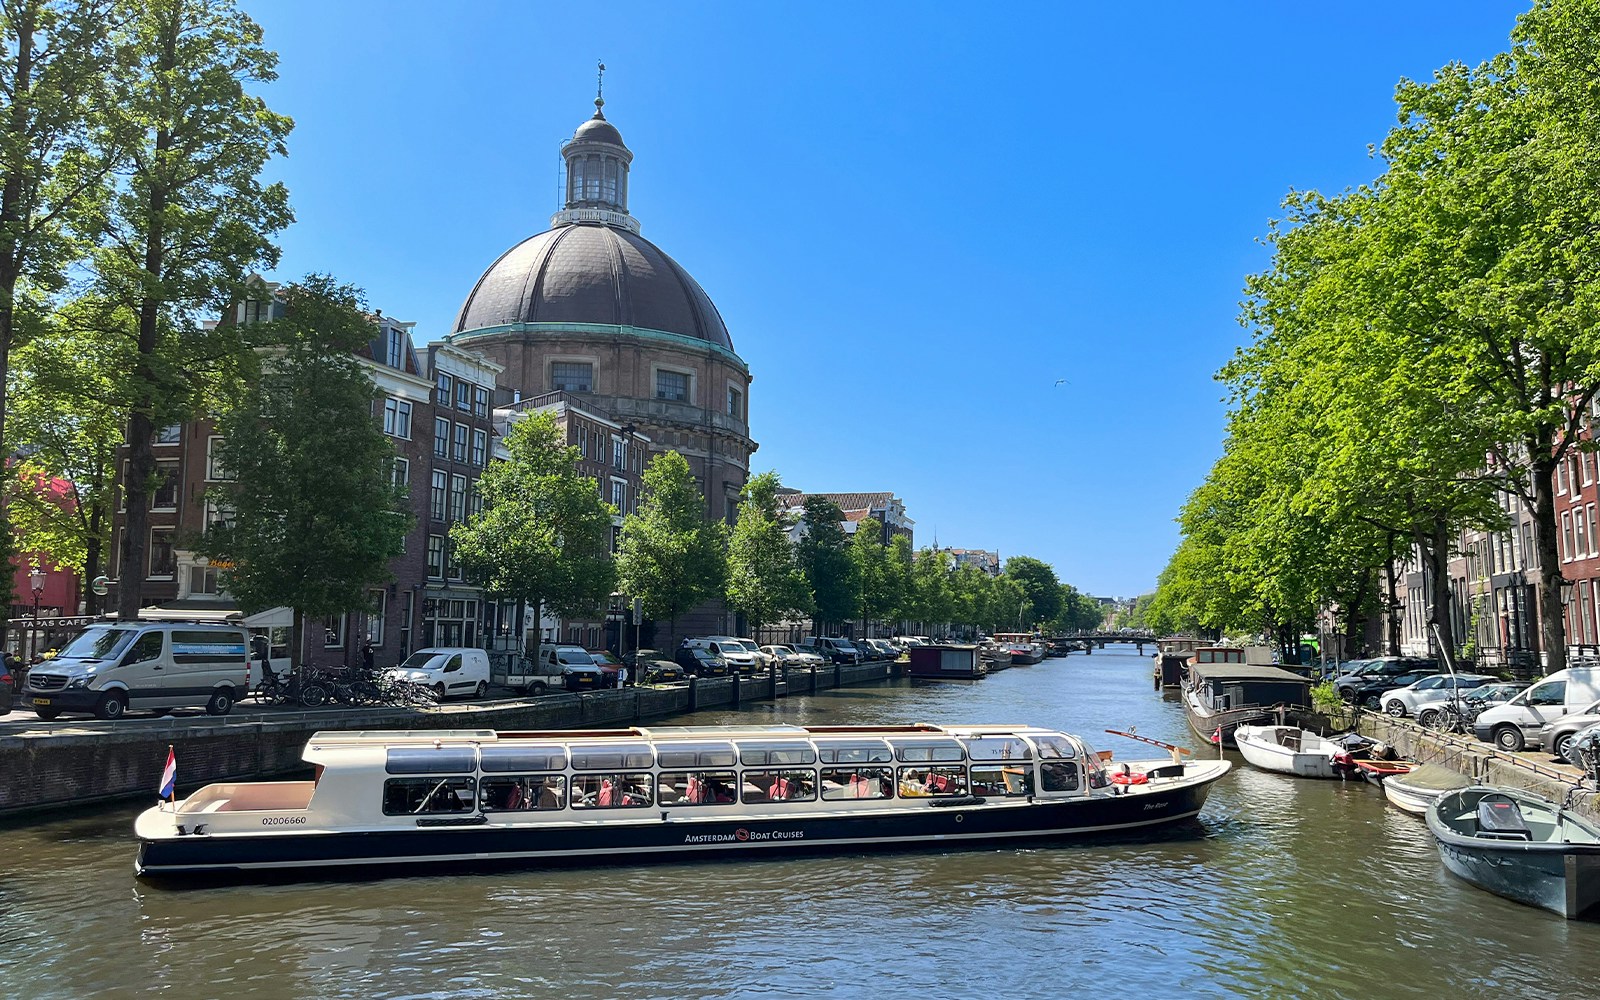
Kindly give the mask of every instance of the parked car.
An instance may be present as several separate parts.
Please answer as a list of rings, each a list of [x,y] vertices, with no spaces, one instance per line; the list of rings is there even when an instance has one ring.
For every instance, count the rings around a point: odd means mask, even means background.
[[[1364,661],[1354,670],[1338,676],[1334,683],[1341,699],[1347,703],[1358,703],[1357,690],[1381,685],[1384,679],[1412,674],[1417,675],[1403,683],[1408,684],[1426,675],[1440,672],[1437,663],[1430,659],[1406,657],[1381,657]],[[1402,685],[1390,684],[1386,691]],[[1370,707],[1378,707],[1376,702]]]
[[[589,653],[595,664],[602,672],[601,686],[613,688],[620,687],[621,672],[624,666],[623,660],[608,651],[591,651]]]
[[[1393,691],[1407,687],[1434,673],[1434,668],[1429,667],[1396,675],[1388,675],[1380,674],[1367,677],[1341,691],[1341,696],[1347,691],[1351,692],[1351,702],[1370,710],[1379,710],[1384,696]]]
[[[483,697],[487,690],[490,678],[490,668],[486,651],[469,647],[430,647],[413,653],[399,665],[387,671],[391,676],[430,687],[441,700],[452,696]]]
[[[804,649],[785,644],[771,644],[761,648],[776,658],[785,668],[805,669],[822,665],[826,661],[820,654]]]
[[[13,708],[15,692],[15,678],[5,663],[0,662],[0,715],[9,714]]]
[[[1544,726],[1538,738],[1538,744],[1556,756],[1567,759],[1574,738],[1584,730],[1600,723],[1600,701],[1597,701]]]
[[[1580,754],[1579,746],[1594,743],[1593,737],[1600,733],[1600,715],[1590,715],[1586,711],[1584,715],[1592,719],[1591,724],[1573,733],[1562,734],[1558,743],[1551,743],[1553,747],[1558,745],[1562,747],[1558,754],[1568,763],[1587,772],[1589,767]]]
[[[758,669],[769,670],[778,662],[760,646],[751,639],[743,638],[737,638],[729,641],[736,642],[752,654],[756,659]]]
[[[1435,728],[1457,716],[1469,723],[1488,708],[1504,703],[1523,691],[1530,685],[1524,682],[1497,682],[1483,685],[1466,691],[1461,695],[1459,704],[1453,704],[1448,698],[1419,708],[1417,712],[1417,721],[1426,728]]]
[[[1382,710],[1391,716],[1400,717],[1414,716],[1422,707],[1448,699],[1454,691],[1465,691],[1497,680],[1494,676],[1479,674],[1445,674],[1430,674],[1404,688],[1393,690],[1382,696],[1381,703]]]
[[[849,640],[837,637],[807,637],[805,643],[823,653],[831,663],[854,664],[862,661],[863,656]]]
[[[815,663],[810,664],[812,667],[832,663],[832,656],[830,651],[814,644],[806,643],[796,643],[791,646],[797,653],[815,658]]]
[[[730,671],[737,671],[744,674],[751,674],[755,672],[759,663],[756,653],[745,648],[741,640],[725,636],[712,636],[684,640],[683,646],[703,649],[725,662]]]
[[[1481,740],[1492,742],[1502,751],[1516,752],[1529,748],[1537,749],[1545,727],[1565,716],[1576,714],[1600,698],[1600,666],[1574,666],[1548,675],[1504,704],[1490,708],[1477,717],[1473,724],[1474,735]]]
[[[675,660],[688,673],[698,677],[713,676],[724,676],[730,673],[730,668],[726,660],[704,647],[684,645],[677,650]]]
[[[882,659],[893,660],[898,660],[901,655],[901,650],[888,640],[882,639],[872,639],[867,641],[877,649]]]
[[[671,659],[669,654],[663,651],[647,648],[625,652],[622,659],[629,666],[631,679],[635,679],[635,683],[670,683],[683,681],[687,677],[687,673],[683,667]]]
[[[594,689],[606,686],[605,674],[587,650],[579,646],[565,645],[546,647],[543,655],[547,666],[558,669],[564,686],[569,691]]]

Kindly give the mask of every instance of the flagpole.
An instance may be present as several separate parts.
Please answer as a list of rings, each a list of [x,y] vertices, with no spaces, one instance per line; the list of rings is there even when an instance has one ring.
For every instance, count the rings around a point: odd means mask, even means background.
[[[175,813],[175,779],[169,793],[169,804],[172,805]],[[169,760],[175,759],[175,754],[174,745],[169,744]]]

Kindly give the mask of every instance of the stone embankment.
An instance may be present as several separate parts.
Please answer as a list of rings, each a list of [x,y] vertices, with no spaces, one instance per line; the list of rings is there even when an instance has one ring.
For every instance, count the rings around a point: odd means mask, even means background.
[[[1402,758],[1449,767],[1481,784],[1516,787],[1530,791],[1558,804],[1566,803],[1575,813],[1600,823],[1600,805],[1595,788],[1583,781],[1581,772],[1544,752],[1506,753],[1466,735],[1434,732],[1408,720],[1392,718],[1384,715],[1363,713],[1357,721],[1357,730],[1390,746]]]
[[[306,770],[301,754],[310,735],[323,730],[561,730],[626,727],[643,721],[842,686],[881,681],[897,675],[897,664],[882,662],[789,673],[787,681],[767,675],[754,678],[707,678],[674,685],[558,694],[485,703],[444,705],[428,710],[348,708],[242,716],[142,719],[41,725],[0,736],[0,817],[156,794],[170,745],[176,749],[180,790],[223,780],[257,780]]]

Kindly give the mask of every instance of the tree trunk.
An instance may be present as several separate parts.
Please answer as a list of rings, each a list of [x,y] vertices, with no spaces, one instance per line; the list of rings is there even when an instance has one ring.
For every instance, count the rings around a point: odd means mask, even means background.
[[[1564,669],[1567,664],[1561,588],[1562,576],[1557,539],[1557,517],[1554,503],[1553,488],[1556,458],[1543,456],[1552,455],[1553,450],[1547,446],[1542,451],[1533,449],[1534,442],[1529,442],[1531,483],[1533,498],[1533,519],[1534,539],[1539,565],[1538,597],[1537,601],[1541,628],[1541,642],[1546,656],[1545,673]]]
[[[304,615],[298,607],[293,610],[292,629],[292,637],[289,649],[291,674],[297,673],[302,664],[304,649]]]
[[[100,575],[103,556],[101,549],[100,532],[104,514],[97,503],[92,510],[90,516],[90,531],[86,546],[83,578],[80,582],[85,611],[90,614],[99,614],[102,603],[101,597],[93,592],[93,581]]]
[[[1448,526],[1443,518],[1435,518],[1431,531],[1422,548],[1426,561],[1427,573],[1431,578],[1432,591],[1428,622],[1435,628],[1438,643],[1443,655],[1455,659],[1458,647],[1453,631],[1453,621],[1451,613],[1452,590],[1448,574],[1449,542]]]
[[[1395,566],[1395,559],[1392,555],[1385,561],[1386,591],[1385,624],[1387,655],[1398,656],[1400,648],[1400,604],[1397,594],[1397,578]]]

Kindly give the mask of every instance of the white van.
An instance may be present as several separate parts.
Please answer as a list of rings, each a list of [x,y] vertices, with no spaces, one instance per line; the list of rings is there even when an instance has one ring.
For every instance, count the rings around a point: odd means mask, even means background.
[[[1474,722],[1474,733],[1478,739],[1492,743],[1501,750],[1516,752],[1528,748],[1537,749],[1541,741],[1541,730],[1552,722],[1582,709],[1600,699],[1600,666],[1571,667],[1550,674],[1507,702],[1484,711]]]
[[[423,684],[433,689],[441,700],[453,696],[481,698],[486,694],[490,679],[490,669],[487,652],[481,649],[465,647],[435,647],[416,651],[397,667],[390,668],[388,673],[401,679]]]
[[[53,658],[37,665],[29,674],[24,691],[39,718],[51,721],[64,712],[91,713],[102,719],[118,719],[129,709],[150,709],[161,715],[173,708],[204,706],[209,715],[224,715],[251,689],[252,675],[246,629],[233,625],[168,621],[138,621],[90,625]]]

